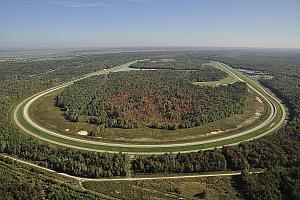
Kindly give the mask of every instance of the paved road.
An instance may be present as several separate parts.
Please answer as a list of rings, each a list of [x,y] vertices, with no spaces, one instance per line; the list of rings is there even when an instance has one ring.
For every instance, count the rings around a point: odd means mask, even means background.
[[[22,102],[26,102],[29,98],[30,99],[24,107],[23,111],[23,115],[25,119],[30,125],[43,132],[60,138],[66,139],[70,141],[83,143],[88,144],[93,144],[97,145],[106,146],[133,148],[153,148],[153,152],[144,153],[142,152],[131,152],[137,154],[145,154],[162,153],[166,152],[155,152],[155,148],[166,147],[180,147],[211,143],[216,142],[222,141],[239,137],[246,135],[267,126],[270,126],[264,133],[250,139],[258,138],[270,133],[275,130],[284,123],[285,117],[285,110],[281,103],[275,98],[267,91],[261,86],[228,66],[218,62],[214,62],[216,67],[230,74],[234,77],[241,81],[246,82],[251,89],[257,93],[260,97],[266,101],[270,108],[270,114],[267,119],[257,126],[248,130],[232,135],[226,136],[221,138],[217,138],[199,141],[185,143],[163,144],[143,145],[145,144],[124,144],[101,142],[94,141],[76,138],[71,137],[64,135],[48,130],[44,128],[32,121],[28,114],[28,111],[31,104],[39,98],[45,95],[54,91],[68,86],[72,84],[77,81],[93,76],[107,73],[115,71],[129,66],[138,61],[133,61],[108,70],[102,70],[102,71],[89,74],[83,77],[61,85],[39,93],[32,98],[32,96]],[[16,123],[21,129],[30,134],[43,140],[60,145],[84,150],[95,151],[106,151],[102,150],[80,147],[75,145],[66,144],[50,140],[46,138],[41,137],[27,129],[18,121],[17,116],[17,112],[20,107],[22,103],[17,106],[14,112],[14,119]],[[271,126],[270,124],[277,114],[277,109],[273,102],[278,102],[283,113],[282,117],[279,123]],[[183,151],[188,152],[197,151],[196,149],[191,151]],[[232,146],[239,143],[233,143]],[[256,88],[260,88],[259,92]],[[113,151],[107,151],[110,152],[115,152]],[[131,153],[130,151],[126,153]]]
[[[229,73],[232,74],[233,74],[238,77],[238,80],[243,81],[251,82],[255,85],[259,87],[266,95],[264,95],[257,91],[255,88],[248,84],[247,85],[262,97],[265,99],[266,99],[270,106],[271,104],[271,109],[270,118],[274,119],[276,116],[278,112],[278,111],[274,103],[274,102],[278,104],[279,106],[279,108],[282,113],[282,115],[279,122],[275,125],[274,123],[265,124],[263,125],[271,127],[270,128],[270,129],[264,132],[264,133],[250,139],[256,139],[262,137],[276,130],[281,126],[282,126],[286,118],[286,112],[285,108],[281,102],[272,94],[263,87],[254,81],[249,78],[245,76],[243,76],[243,80],[238,76],[235,74],[242,74],[238,72],[222,63],[218,62],[217,62],[219,66],[220,66]],[[269,120],[270,123],[273,120]]]
[[[63,173],[59,173],[55,171],[45,167],[40,166],[36,164],[6,155],[1,154],[1,156],[7,159],[10,159],[29,166],[31,167],[40,169],[49,172],[53,173],[57,175],[69,178],[74,179],[80,182],[80,185],[82,182],[91,181],[97,182],[112,181],[127,181],[148,180],[162,180],[173,179],[194,178],[215,177],[226,176],[233,176],[240,175],[242,171],[222,172],[217,172],[201,174],[187,175],[168,176],[152,177],[134,177],[114,178],[86,178],[70,175]],[[263,171],[261,170],[257,170],[249,172],[251,174],[256,174],[263,173]]]

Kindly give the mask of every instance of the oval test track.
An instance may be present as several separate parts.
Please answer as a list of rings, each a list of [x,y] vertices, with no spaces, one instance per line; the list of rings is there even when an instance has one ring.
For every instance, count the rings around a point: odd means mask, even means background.
[[[200,149],[204,149],[219,148],[225,145],[235,145],[243,141],[249,140],[261,137],[272,132],[280,127],[284,122],[286,115],[283,105],[271,94],[258,84],[225,64],[218,62],[213,62],[216,67],[226,72],[237,79],[246,83],[250,89],[256,93],[267,102],[270,110],[270,114],[265,121],[250,129],[236,134],[213,139],[185,143],[163,144],[155,144],[151,145],[139,144],[110,143],[106,142],[100,142],[76,138],[57,133],[44,128],[32,121],[28,113],[31,104],[41,97],[52,92],[70,85],[77,81],[93,76],[116,71],[122,68],[127,67],[139,61],[143,61],[143,59],[131,62],[110,69],[92,73],[56,87],[51,88],[30,97],[21,102],[14,111],[14,120],[21,129],[27,133],[45,141],[64,146],[84,150],[92,151],[109,152],[113,153],[118,152],[124,152],[132,154],[159,154],[171,152],[190,152],[197,151]],[[44,137],[37,133],[40,131],[51,136],[56,137],[56,141]],[[263,132],[248,138],[242,138],[257,131]],[[26,128],[26,124],[32,126],[30,127],[39,131],[33,131]],[[210,145],[209,147],[203,146],[203,148],[200,145]],[[221,145],[220,146],[219,142],[226,143]],[[86,145],[91,145],[91,147]]]

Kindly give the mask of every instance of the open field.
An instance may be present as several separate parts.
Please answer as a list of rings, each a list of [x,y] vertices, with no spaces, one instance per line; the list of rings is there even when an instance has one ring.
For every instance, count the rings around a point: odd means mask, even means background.
[[[203,86],[216,87],[222,85],[226,85],[234,83],[237,80],[234,77],[230,76],[227,77],[218,81],[201,82],[198,82],[192,83],[199,86]]]
[[[177,199],[181,198],[186,199],[203,199],[201,198],[210,199],[237,199],[237,194],[235,190],[230,183],[231,183],[231,177],[211,177],[207,178],[188,178],[184,179],[164,180],[149,180],[133,181],[111,182],[84,182],[83,185],[86,188],[93,191],[102,193],[116,198],[127,199]]]
[[[30,103],[42,96],[58,89],[65,87],[72,82],[47,90],[27,99],[17,106],[14,113],[14,118],[18,126],[24,131],[41,139],[52,143],[84,150],[116,152],[122,152],[146,154],[172,152],[185,152],[196,151],[200,149],[206,149],[236,144],[242,141],[249,140],[263,136],[272,132],[280,127],[283,123],[285,119],[285,110],[281,103],[258,84],[231,68],[223,64],[214,61],[215,65],[222,68],[233,75],[238,79],[247,83],[251,90],[255,91],[259,96],[267,101],[270,109],[270,115],[264,122],[254,128],[241,132],[237,134],[216,139],[180,144],[154,145],[142,145],[120,144],[112,143],[96,142],[64,136],[50,131],[36,125],[28,116],[28,110]],[[76,80],[80,80],[84,78],[99,74],[99,72],[94,73]],[[120,68],[125,65],[117,67]],[[107,72],[101,72],[106,74]]]

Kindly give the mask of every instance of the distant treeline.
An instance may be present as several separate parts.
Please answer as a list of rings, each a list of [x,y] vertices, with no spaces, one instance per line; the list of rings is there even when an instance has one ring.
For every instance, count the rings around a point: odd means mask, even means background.
[[[153,60],[138,62],[132,65],[131,68],[150,69],[164,69],[183,70],[201,70],[201,71],[205,70],[209,70],[213,69],[209,66],[208,66],[204,64],[208,62],[207,61],[202,59],[182,59],[178,60],[170,59],[160,59],[156,60]]]

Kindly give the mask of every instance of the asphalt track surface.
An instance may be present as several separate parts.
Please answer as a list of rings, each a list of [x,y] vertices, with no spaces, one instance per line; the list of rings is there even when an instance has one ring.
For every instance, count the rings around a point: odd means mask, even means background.
[[[182,152],[190,152],[197,151],[201,148],[194,147],[196,149],[179,151],[175,148],[207,144],[224,141],[230,141],[262,129],[266,129],[264,132],[249,139],[244,139],[237,142],[228,143],[225,145],[235,145],[243,141],[255,139],[266,135],[278,129],[284,122],[286,115],[285,109],[281,102],[268,91],[263,88],[262,86],[238,72],[232,68],[220,62],[212,62],[216,67],[226,72],[240,81],[247,83],[248,87],[254,91],[258,96],[266,101],[270,110],[269,115],[266,120],[251,129],[243,131],[233,135],[224,136],[224,137],[192,142],[167,144],[155,144],[151,145],[139,144],[113,143],[94,141],[76,138],[60,134],[49,130],[35,123],[29,116],[28,111],[31,104],[41,97],[52,92],[70,85],[77,81],[93,76],[114,72],[127,67],[139,61],[134,61],[113,68],[89,74],[77,79],[53,88],[43,91],[26,99],[19,104],[14,111],[14,121],[23,131],[42,140],[59,145],[89,151],[108,152],[112,153],[121,152],[132,154],[159,154],[173,152],[173,153]],[[55,141],[52,140],[39,135],[25,127],[18,118],[18,112],[22,112],[23,119],[31,126],[35,129],[52,136],[63,139],[68,141],[68,143],[61,142],[57,140]],[[100,147],[98,148],[82,147],[77,144],[86,144],[96,145]],[[101,147],[113,147],[118,150],[104,150],[106,148],[101,149]],[[167,152],[162,150],[157,151],[158,148],[169,148]],[[277,123],[273,123],[278,114],[280,118]],[[204,149],[219,148],[223,146],[222,145]],[[174,151],[170,150],[170,148],[174,148]],[[134,151],[130,150],[134,148]]]

